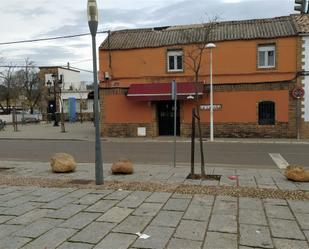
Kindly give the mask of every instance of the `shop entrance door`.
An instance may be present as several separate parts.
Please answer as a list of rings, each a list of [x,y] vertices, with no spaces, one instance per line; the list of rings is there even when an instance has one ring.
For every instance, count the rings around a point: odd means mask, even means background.
[[[157,103],[158,123],[159,131],[159,135],[162,136],[170,136],[174,135],[174,101],[163,101]],[[179,137],[180,133],[180,121],[179,112],[180,114],[179,107],[179,102],[177,102],[177,106],[176,127],[176,133]]]

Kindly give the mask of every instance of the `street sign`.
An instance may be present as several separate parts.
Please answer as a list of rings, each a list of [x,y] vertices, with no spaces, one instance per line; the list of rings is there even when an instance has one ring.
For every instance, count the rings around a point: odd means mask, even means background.
[[[200,110],[210,110],[211,106],[208,104],[202,104],[204,105],[200,105]],[[214,104],[213,106],[213,110],[221,110],[222,109],[222,105],[220,104]]]
[[[304,97],[304,95],[305,93],[303,88],[299,87],[295,87],[292,91],[292,96],[297,99]]]

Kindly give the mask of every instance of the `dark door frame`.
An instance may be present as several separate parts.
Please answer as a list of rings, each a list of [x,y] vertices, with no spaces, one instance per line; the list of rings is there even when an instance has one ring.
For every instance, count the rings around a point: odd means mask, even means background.
[[[158,101],[156,104],[157,117],[158,129],[158,135],[161,136],[170,136],[174,135],[174,101]],[[181,102],[177,101],[177,106],[176,131],[176,135],[179,136],[180,134],[180,103]]]

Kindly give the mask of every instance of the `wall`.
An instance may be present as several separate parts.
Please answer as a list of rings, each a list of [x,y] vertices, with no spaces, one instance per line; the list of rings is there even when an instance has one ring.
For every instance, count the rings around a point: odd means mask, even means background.
[[[226,41],[216,43],[217,47],[213,51],[214,82],[218,84],[235,83],[266,82],[289,80],[295,78],[296,66],[296,59],[297,37],[290,37],[288,38],[280,38],[273,40]],[[168,73],[166,67],[166,53],[167,47],[162,48],[153,48],[122,50],[116,50],[111,52],[112,62],[112,69],[108,69],[108,51],[100,50],[99,55],[101,72],[109,71],[112,78],[111,82],[118,82],[120,86],[128,86],[132,83],[159,82],[168,82],[175,78],[179,82],[193,81],[193,73],[189,66],[185,62],[185,68],[184,72],[178,73]],[[277,55],[276,58],[276,68],[263,70],[257,68],[257,48],[258,44],[268,44],[275,43]],[[209,51],[205,49],[200,72],[202,81],[204,80],[209,81]],[[192,45],[186,45],[184,46],[176,46],[168,48],[183,48],[185,53],[193,49]]]
[[[74,90],[79,89],[81,84],[80,76],[80,72],[70,70],[62,68],[58,68],[58,75],[64,75],[64,82],[62,88],[63,89],[70,89],[70,86],[72,86]]]
[[[271,83],[249,84],[230,84],[215,86],[214,91],[214,100],[215,104],[222,104],[222,110],[214,112],[215,137],[259,137],[296,138],[296,100],[292,98],[290,93],[295,85],[295,81],[292,82]],[[100,89],[102,133],[103,136],[137,136],[137,128],[142,126],[147,128],[147,136],[158,136],[158,123],[156,113],[156,102],[147,102],[143,101],[137,102],[127,99],[126,94],[127,89],[116,88]],[[275,125],[258,125],[258,103],[264,100],[271,100],[276,102],[276,120]],[[180,103],[181,136],[190,136],[191,132],[191,118],[192,108],[196,106],[193,100],[185,100]],[[209,137],[209,111],[201,111],[202,125],[202,132],[204,137]],[[209,96],[206,94],[199,104],[209,104]]]
[[[276,91],[255,91],[215,92],[214,97],[214,104],[218,104],[222,105],[222,109],[214,111],[214,116],[215,122],[221,123],[228,122],[240,123],[253,122],[258,123],[258,103],[262,101],[275,101],[275,113],[277,122],[288,122],[288,111],[287,113],[289,102],[289,90],[278,90]],[[194,103],[186,106],[184,110],[184,115],[183,122],[191,122],[191,111],[194,106]],[[210,113],[209,110],[201,110],[200,113],[202,122],[209,122],[210,117],[209,116]],[[208,96],[203,98],[200,102],[200,104],[210,104],[209,98]]]
[[[156,111],[155,106],[150,104],[150,102],[137,102],[131,101],[127,99],[126,94],[127,89],[115,88],[111,88],[107,89],[100,89],[100,107],[101,132],[101,136],[118,137],[137,136],[137,127],[145,127],[147,136],[150,137],[157,136]]]

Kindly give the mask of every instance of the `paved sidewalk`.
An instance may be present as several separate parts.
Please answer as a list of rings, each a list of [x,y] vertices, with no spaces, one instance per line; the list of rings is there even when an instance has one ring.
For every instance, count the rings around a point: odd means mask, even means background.
[[[45,185],[48,181],[75,180],[94,180],[94,164],[78,164],[76,172],[69,174],[52,174],[48,163],[18,162],[0,161],[0,179],[10,179],[10,185],[0,185],[0,249],[91,249],[201,249],[255,249],[259,248],[282,249],[309,249],[309,204],[308,197],[309,183],[294,183],[286,180],[280,170],[236,170],[207,167],[207,173],[223,175],[220,181],[186,180],[189,167],[176,167],[157,165],[135,165],[135,174],[127,176],[114,176],[109,173],[110,164],[105,164],[105,182],[116,182],[120,184],[102,186],[88,185],[77,187],[44,187],[35,185],[35,180]],[[216,194],[201,194],[198,189],[203,190],[225,190]],[[149,186],[147,191],[124,188],[136,184],[136,189],[143,189],[139,185]],[[234,191],[241,187],[244,193],[235,198]],[[167,186],[182,186],[182,192],[178,191]],[[261,196],[265,191],[270,197],[251,196],[256,194]],[[155,183],[161,188],[150,190]],[[237,176],[235,180],[228,179],[232,174]],[[197,193],[189,192],[191,186]]]
[[[267,199],[239,198],[224,196],[194,195],[172,194],[174,193],[116,190],[107,190],[64,188],[16,187],[0,186],[0,249],[56,249],[105,249],[150,248],[159,249],[163,248],[176,249],[250,249],[258,248],[295,249],[308,249],[309,231],[309,202],[278,199]],[[140,237],[137,233],[144,235]]]
[[[65,133],[61,133],[61,127],[54,127],[52,123],[48,123],[42,122],[38,124],[34,124],[18,125],[18,132],[14,132],[12,125],[7,125],[4,131],[0,131],[0,139],[24,139],[47,140],[73,140],[90,141],[94,141],[95,137],[95,133],[93,123],[89,122],[77,123],[65,123],[66,131]],[[281,144],[309,144],[309,139],[303,139],[299,140],[295,139],[274,139],[268,138],[264,139],[244,138],[215,138],[215,143],[250,143]],[[119,142],[173,142],[175,138],[167,136],[162,137],[146,138],[147,137],[125,138],[101,138],[106,141]],[[180,142],[190,143],[192,139],[184,137],[177,137],[177,141]],[[204,139],[205,143],[210,142],[208,139]]]

